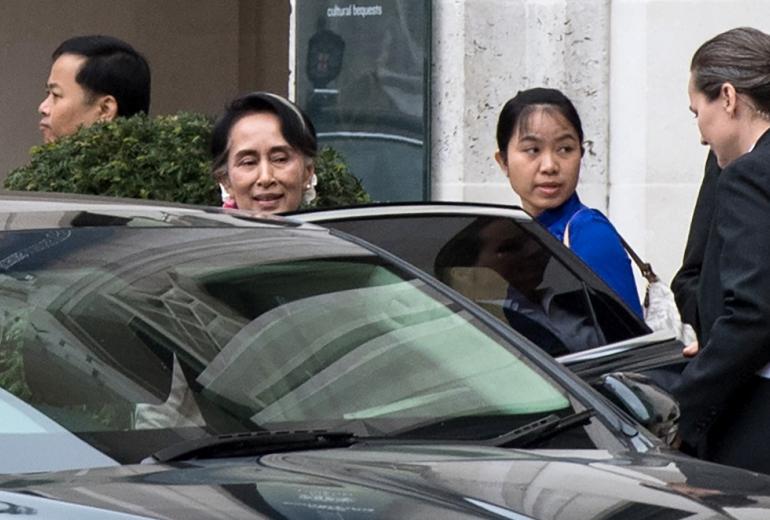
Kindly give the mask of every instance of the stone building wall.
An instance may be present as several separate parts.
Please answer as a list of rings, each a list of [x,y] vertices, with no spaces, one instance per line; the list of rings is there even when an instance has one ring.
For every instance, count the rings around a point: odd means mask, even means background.
[[[561,89],[573,100],[581,116],[588,145],[578,189],[584,202],[606,212],[621,233],[664,279],[669,281],[679,266],[707,151],[699,142],[698,129],[688,109],[687,87],[690,57],[702,42],[722,31],[745,24],[770,32],[770,2],[759,0],[433,0],[432,192],[434,199],[519,203],[493,159],[496,118],[503,103],[520,89],[546,85]]]

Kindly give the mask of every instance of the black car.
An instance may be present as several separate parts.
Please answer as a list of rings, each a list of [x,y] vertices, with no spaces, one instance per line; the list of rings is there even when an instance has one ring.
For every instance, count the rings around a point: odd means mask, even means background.
[[[0,513],[55,518],[529,518],[546,519],[619,518],[762,518],[770,513],[770,477],[696,461],[671,451],[657,438],[523,336],[459,294],[409,264],[358,239],[299,221],[201,208],[89,199],[4,195],[0,203]],[[637,380],[620,376],[607,380],[619,395],[636,393],[648,413],[662,410]]]

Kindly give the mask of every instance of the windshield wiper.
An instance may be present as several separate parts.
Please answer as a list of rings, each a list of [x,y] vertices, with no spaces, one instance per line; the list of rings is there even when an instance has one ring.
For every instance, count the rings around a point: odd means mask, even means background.
[[[226,434],[179,442],[156,452],[142,462],[168,462],[223,457],[251,456],[290,451],[325,449],[347,447],[363,441],[373,440],[377,437],[360,437],[350,432],[317,430],[304,430],[300,431],[263,431]],[[524,447],[577,426],[588,423],[595,413],[592,408],[563,417],[552,414],[510,431],[482,442],[486,445],[501,447],[511,446]],[[416,439],[404,439],[413,443]]]
[[[302,431],[281,431],[277,432],[263,431],[226,434],[184,441],[159,450],[143,462],[169,462],[185,460],[227,457],[247,456],[298,450],[308,450],[347,447],[354,444],[360,440],[357,436],[349,432],[316,430],[306,430]]]
[[[501,447],[511,446],[520,447],[525,447],[537,442],[548,438],[561,432],[589,422],[596,412],[592,409],[588,409],[561,418],[555,414],[551,414],[542,418],[517,428],[509,432],[487,440],[483,442],[492,446]]]

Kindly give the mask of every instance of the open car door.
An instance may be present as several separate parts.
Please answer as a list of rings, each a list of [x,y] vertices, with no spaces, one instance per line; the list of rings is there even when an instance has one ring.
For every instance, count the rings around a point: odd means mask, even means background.
[[[652,332],[590,268],[519,207],[457,203],[416,203],[412,204],[381,204],[337,209],[296,212],[289,217],[318,224],[353,235],[392,253],[444,282],[552,355],[589,382],[609,371],[661,371],[662,377],[680,370],[684,362],[681,343],[672,334]]]

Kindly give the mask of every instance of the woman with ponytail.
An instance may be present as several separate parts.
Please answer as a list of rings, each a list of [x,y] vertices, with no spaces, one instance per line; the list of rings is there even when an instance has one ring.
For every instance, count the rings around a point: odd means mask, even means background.
[[[710,147],[722,171],[718,174],[714,211],[709,230],[696,295],[696,312],[700,350],[686,367],[674,391],[681,408],[679,436],[675,444],[684,451],[714,461],[770,474],[770,450],[765,445],[770,432],[770,131],[770,35],[756,29],[743,27],[721,33],[703,44],[692,57],[688,91],[691,110],[697,120],[701,143]]]

